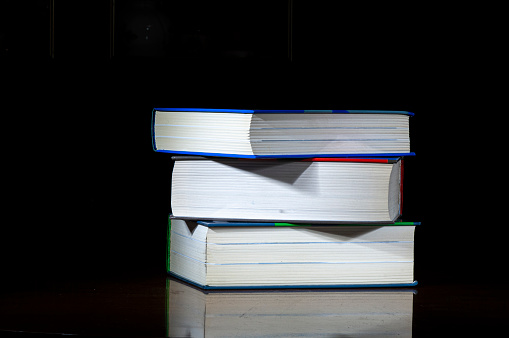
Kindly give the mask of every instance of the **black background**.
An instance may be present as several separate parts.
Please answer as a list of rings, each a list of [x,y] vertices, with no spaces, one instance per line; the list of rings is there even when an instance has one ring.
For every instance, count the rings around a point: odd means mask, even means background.
[[[13,287],[29,283],[31,275],[41,279],[164,273],[167,217],[170,211],[170,155],[153,152],[151,144],[151,112],[153,107],[187,107],[257,109],[378,109],[411,111],[411,148],[418,156],[406,159],[403,219],[422,222],[416,233],[415,277],[423,285],[448,281],[491,282],[500,280],[500,272],[494,266],[503,252],[503,224],[494,216],[501,170],[494,169],[479,141],[487,135],[482,117],[489,112],[479,91],[470,89],[479,84],[476,54],[468,25],[452,22],[450,9],[418,6],[358,5],[316,1],[293,1],[291,56],[288,52],[288,1],[209,2],[205,1],[116,1],[114,46],[111,42],[111,1],[54,1],[54,38],[50,33],[51,1],[2,1],[1,49],[3,164],[2,280]],[[147,24],[150,43],[142,44]],[[490,131],[488,140],[497,142]]]

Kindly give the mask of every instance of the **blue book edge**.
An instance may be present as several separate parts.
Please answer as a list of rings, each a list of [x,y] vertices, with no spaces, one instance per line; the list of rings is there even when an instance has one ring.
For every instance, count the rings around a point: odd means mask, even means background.
[[[418,285],[417,281],[410,283],[377,284],[346,284],[324,285],[279,285],[247,286],[215,286],[203,285],[193,281],[173,272],[168,271],[169,275],[204,290],[253,290],[276,289],[346,289],[369,288],[391,288],[412,287]]]
[[[155,107],[152,111],[151,120],[151,124],[150,129],[151,127],[151,133],[152,149],[157,152],[161,150],[157,150],[156,146],[155,133],[155,117],[156,109]]]
[[[187,155],[217,157],[243,158],[250,159],[257,159],[296,158],[313,158],[317,157],[338,158],[381,158],[394,157],[413,156],[417,155],[413,152],[405,153],[385,153],[351,154],[300,154],[286,155],[282,154],[278,155],[243,155],[235,154],[219,153],[197,152],[180,151],[168,150],[161,150],[155,149],[155,139],[153,136],[153,147],[156,152],[185,155]]]
[[[325,114],[326,113],[353,114],[399,114],[412,116],[416,115],[414,113],[406,111],[380,110],[258,110],[236,109],[221,109],[199,108],[154,108],[154,110],[163,111],[193,112],[209,112],[232,113],[242,113],[246,114],[265,113],[282,113],[299,114],[304,113],[308,114],[319,113]]]

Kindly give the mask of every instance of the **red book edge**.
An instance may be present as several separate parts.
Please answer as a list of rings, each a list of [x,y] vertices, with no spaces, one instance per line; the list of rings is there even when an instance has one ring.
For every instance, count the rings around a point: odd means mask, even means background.
[[[333,162],[356,162],[375,163],[389,163],[389,159],[384,159],[364,158],[308,158],[306,159],[301,160],[304,161],[312,161]]]

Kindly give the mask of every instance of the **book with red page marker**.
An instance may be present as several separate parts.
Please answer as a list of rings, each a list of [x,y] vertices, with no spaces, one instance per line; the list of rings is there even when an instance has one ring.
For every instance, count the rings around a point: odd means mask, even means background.
[[[278,221],[288,223],[377,223],[382,224],[393,223],[401,215],[401,158],[369,158],[257,159],[244,159],[213,157],[185,156],[174,156],[175,163],[172,175],[172,189],[171,204],[173,215],[181,219],[242,221],[264,222],[269,221]]]

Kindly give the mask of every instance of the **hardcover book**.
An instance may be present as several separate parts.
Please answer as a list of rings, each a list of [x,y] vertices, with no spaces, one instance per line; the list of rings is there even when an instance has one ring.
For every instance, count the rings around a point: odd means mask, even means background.
[[[417,223],[410,222],[381,225],[362,226],[354,225],[307,225],[268,223],[239,224],[210,222],[197,222],[179,219],[171,219],[169,228],[167,269],[170,274],[205,289],[298,288],[407,286],[415,285],[413,270],[414,264],[414,230]]]
[[[222,109],[172,108],[155,108],[153,112],[153,146],[156,151],[168,152],[178,154],[256,158],[307,157],[370,156],[396,156],[413,155],[410,151],[409,118],[414,114],[403,111],[341,110],[244,110]]]
[[[171,193],[171,205],[173,216],[184,219],[268,221],[275,220],[284,222],[327,223],[388,223],[393,222],[401,215],[402,195],[402,160],[398,158],[367,158],[361,159],[341,158],[287,159],[237,159],[176,156],[173,171]]]

